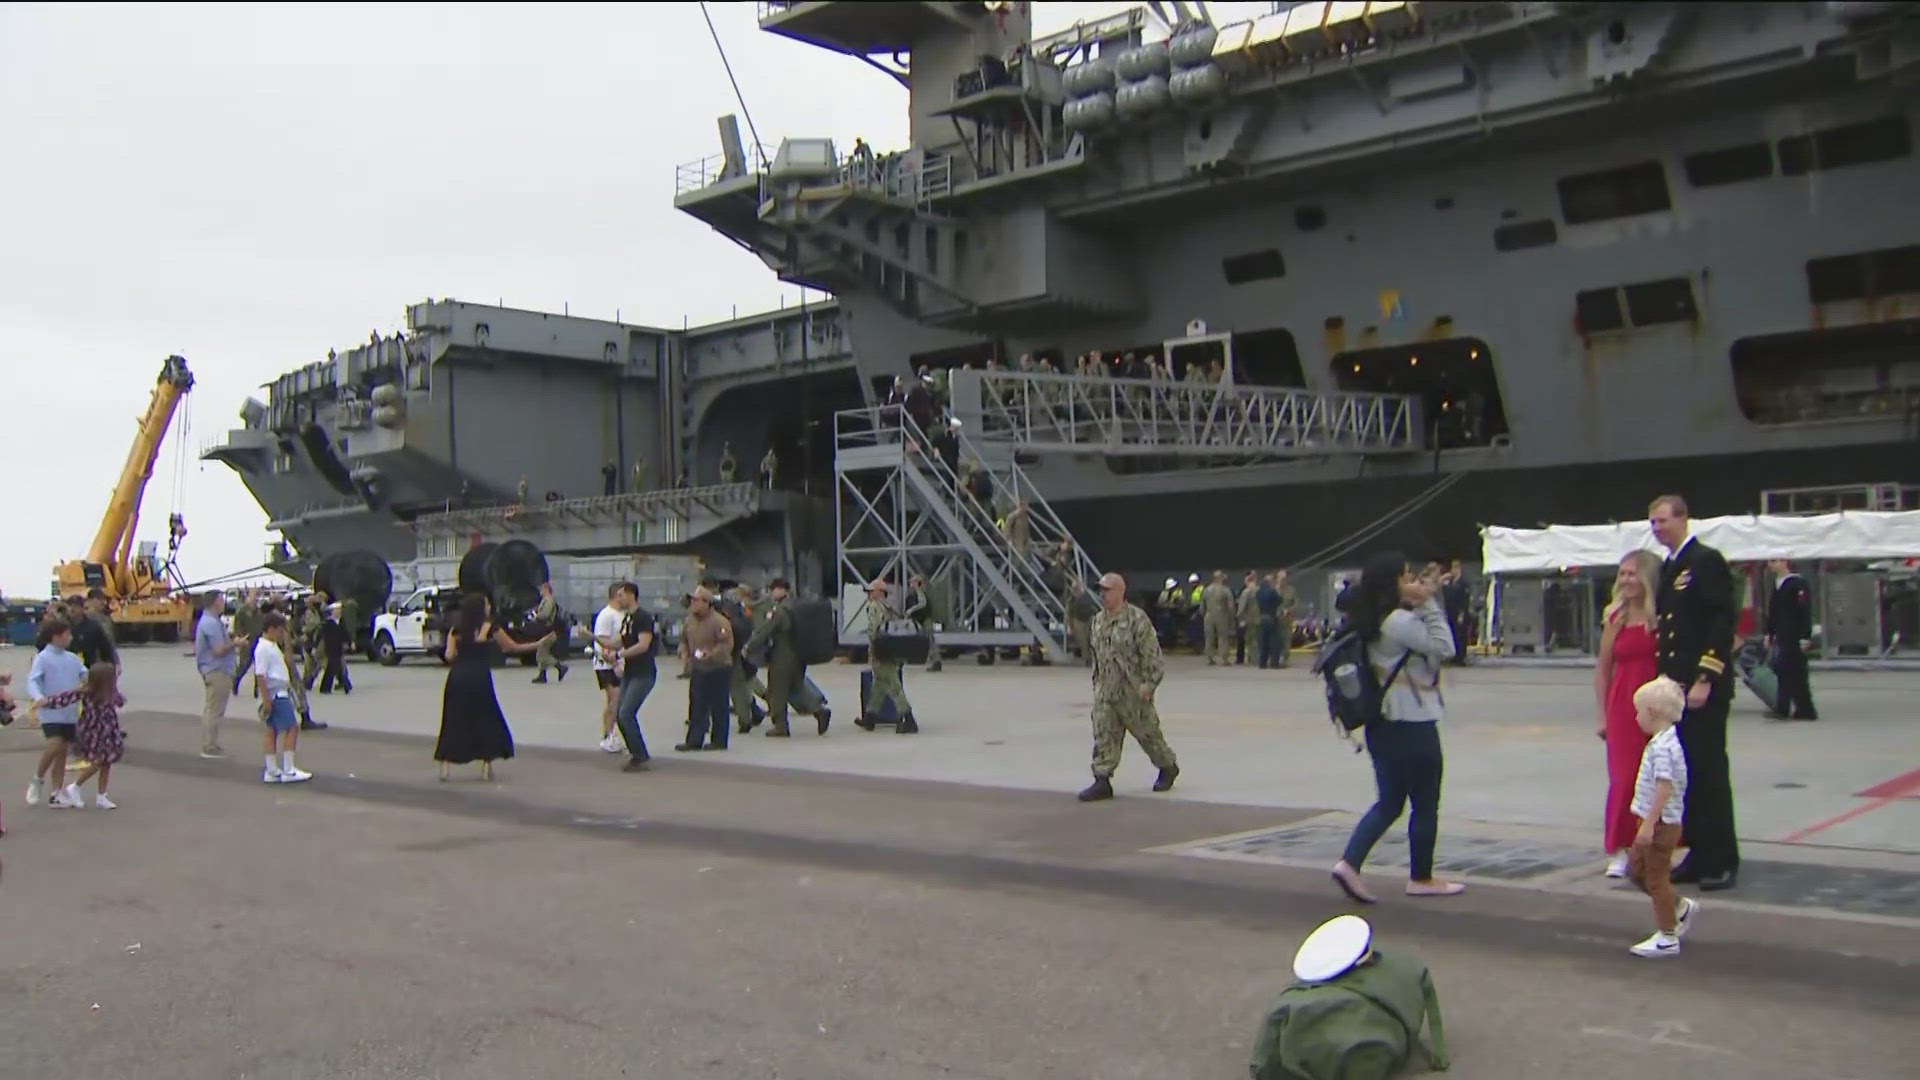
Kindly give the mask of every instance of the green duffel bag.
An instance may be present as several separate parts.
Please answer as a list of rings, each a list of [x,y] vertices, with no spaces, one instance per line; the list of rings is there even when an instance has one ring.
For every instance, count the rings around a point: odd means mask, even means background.
[[[1444,1070],[1448,1065],[1442,1022],[1431,977],[1424,963],[1408,954],[1372,951],[1366,960],[1327,982],[1297,982],[1283,991],[1264,1021],[1253,1050],[1250,1067],[1251,1080],[1384,1080],[1401,1072],[1419,1048],[1431,1069]],[[1430,1047],[1422,1045],[1419,1037],[1423,1021],[1428,1025]]]

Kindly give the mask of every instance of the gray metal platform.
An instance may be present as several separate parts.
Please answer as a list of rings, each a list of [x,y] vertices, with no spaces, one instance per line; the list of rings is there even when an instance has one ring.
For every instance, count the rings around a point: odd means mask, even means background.
[[[783,509],[788,495],[748,482],[597,497],[487,506],[423,515],[412,520],[411,528],[421,543],[421,557],[443,556],[463,549],[476,535],[483,541],[526,539],[553,553],[618,550],[686,543],[702,535],[765,510]],[[445,552],[437,548],[454,545]]]
[[[1121,378],[960,369],[951,374],[954,409],[977,439],[1009,442],[1037,452],[1098,452],[1109,456],[1168,455],[1247,459],[1272,459],[1367,453],[1402,454],[1425,450],[1417,402],[1408,396],[1240,386],[1231,383]]]

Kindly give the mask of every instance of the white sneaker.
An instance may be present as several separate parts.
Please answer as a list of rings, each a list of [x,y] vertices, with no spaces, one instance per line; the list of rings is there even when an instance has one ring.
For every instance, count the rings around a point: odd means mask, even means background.
[[[25,803],[30,806],[38,805],[41,801],[44,787],[44,779],[36,777],[30,783],[25,796]]]
[[[1689,933],[1695,916],[1701,905],[1699,901],[1688,897],[1680,897],[1676,920],[1676,938],[1683,938]]]
[[[1676,956],[1680,954],[1681,945],[1677,936],[1669,935],[1663,931],[1656,931],[1653,935],[1629,949],[1634,955],[1647,958],[1652,958]]]
[[[1609,862],[1605,870],[1605,877],[1612,879],[1620,879],[1628,876],[1628,854],[1623,851],[1615,855]]]
[[[282,782],[282,772],[277,768],[268,768],[263,770],[263,783],[274,784]]]
[[[609,735],[597,744],[602,751],[613,754],[621,753],[624,749],[624,741],[617,735]]]
[[[95,805],[98,809],[107,810],[117,809],[117,804],[112,801],[104,794],[96,794]]]
[[[75,802],[69,800],[65,788],[54,790],[47,798],[46,804],[49,808],[58,809],[67,809],[80,808]]]
[[[64,788],[62,793],[67,804],[71,807],[77,809],[84,808],[85,804],[84,797],[76,784],[71,783]]]
[[[296,767],[290,770],[284,770],[280,776],[280,783],[297,783],[311,780],[314,775]]]

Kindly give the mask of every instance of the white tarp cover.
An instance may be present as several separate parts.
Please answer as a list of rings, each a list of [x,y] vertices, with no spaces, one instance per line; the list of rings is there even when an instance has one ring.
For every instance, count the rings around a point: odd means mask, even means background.
[[[1752,515],[1694,519],[1691,533],[1733,561],[1758,561],[1775,558],[1820,559],[1920,558],[1920,511],[1888,512],[1857,511],[1809,516],[1770,516]],[[1655,542],[1647,521],[1597,525],[1554,525],[1540,530],[1490,526],[1482,529],[1484,571],[1488,573],[1555,570],[1613,565],[1631,549],[1644,548],[1665,554]]]

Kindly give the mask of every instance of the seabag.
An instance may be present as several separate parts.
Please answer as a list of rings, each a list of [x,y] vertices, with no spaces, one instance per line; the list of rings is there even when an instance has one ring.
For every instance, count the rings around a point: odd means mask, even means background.
[[[837,620],[833,607],[827,600],[819,598],[795,599],[789,608],[793,626],[793,638],[800,663],[808,665],[829,663],[835,658],[838,646]]]
[[[744,657],[744,651],[753,634],[753,624],[743,605],[738,600],[726,599],[719,604],[719,610],[729,620],[734,641],[735,655]]]
[[[1250,1063],[1251,1080],[1381,1080],[1401,1074],[1419,1046],[1432,1070],[1446,1070],[1449,1064],[1442,1022],[1430,973],[1422,962],[1408,954],[1375,952],[1372,959],[1325,983],[1295,983],[1282,992],[1257,1035]],[[1424,1019],[1430,1046],[1421,1047],[1419,1036]]]
[[[1384,721],[1384,700],[1386,691],[1398,676],[1411,654],[1404,655],[1390,670],[1384,682],[1380,680],[1368,658],[1365,642],[1356,630],[1343,628],[1321,648],[1312,670],[1323,678],[1330,718],[1340,734],[1345,737],[1369,724]]]

